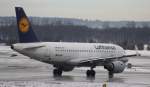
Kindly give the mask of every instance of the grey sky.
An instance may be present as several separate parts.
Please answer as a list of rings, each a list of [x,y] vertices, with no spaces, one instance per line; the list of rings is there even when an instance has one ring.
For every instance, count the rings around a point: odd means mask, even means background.
[[[25,11],[26,11],[27,15],[32,16],[51,17],[58,17],[77,18],[88,19],[111,20],[131,20],[142,21],[146,21],[150,20],[150,0],[0,0],[0,16],[15,16],[14,7],[16,6],[20,6],[24,7]]]

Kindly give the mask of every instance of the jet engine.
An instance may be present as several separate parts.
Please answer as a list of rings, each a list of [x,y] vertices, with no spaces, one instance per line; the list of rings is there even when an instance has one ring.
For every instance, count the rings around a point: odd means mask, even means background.
[[[124,71],[125,67],[125,63],[124,63],[121,61],[114,61],[112,62],[105,65],[104,64],[104,68],[108,70],[109,72],[116,73],[120,73]]]

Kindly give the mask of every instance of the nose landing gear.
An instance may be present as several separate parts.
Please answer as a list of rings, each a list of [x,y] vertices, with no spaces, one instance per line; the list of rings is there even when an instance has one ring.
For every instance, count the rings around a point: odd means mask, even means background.
[[[96,72],[93,70],[87,70],[86,74],[88,78],[89,77],[95,77]]]

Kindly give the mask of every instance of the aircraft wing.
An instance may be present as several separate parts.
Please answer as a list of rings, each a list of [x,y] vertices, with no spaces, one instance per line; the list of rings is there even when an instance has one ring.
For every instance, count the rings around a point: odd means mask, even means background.
[[[82,65],[88,66],[93,65],[93,64],[97,66],[99,65],[103,65],[105,61],[106,62],[107,62],[115,60],[120,60],[124,62],[127,62],[128,61],[127,57],[130,57],[137,56],[137,53],[132,52],[134,53],[129,52],[131,53],[129,54],[125,53],[127,54],[124,55],[120,57],[115,58],[117,57],[111,57],[103,58],[95,57],[87,59],[83,58],[74,59],[70,61],[72,64],[75,64],[79,66],[81,65],[84,66]]]
[[[44,47],[44,45],[40,45],[38,46],[34,46],[23,48],[26,50],[34,49]]]
[[[80,65],[85,66],[83,65],[87,66],[90,66],[94,64],[94,65],[98,66],[99,65],[103,65],[104,62],[111,61],[115,59],[119,59],[123,58],[123,56],[121,57],[117,57],[119,58],[114,57],[100,58],[97,57],[93,58],[95,57],[87,59],[83,58],[74,59],[70,61],[72,65],[73,64],[80,66]]]
[[[37,44],[31,43],[33,44],[16,44],[12,45],[12,49],[13,48],[16,46],[18,46],[18,49],[27,50],[39,48],[44,47],[46,46],[42,44]]]

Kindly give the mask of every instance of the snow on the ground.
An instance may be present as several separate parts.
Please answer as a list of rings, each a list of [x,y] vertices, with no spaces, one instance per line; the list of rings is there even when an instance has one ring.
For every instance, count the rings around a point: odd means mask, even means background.
[[[108,82],[100,83],[85,82],[45,82],[31,81],[0,81],[0,87],[103,87],[104,84],[106,84],[106,87],[147,87],[146,85],[142,85],[130,84],[113,83],[106,83]]]
[[[145,56],[150,58],[150,51],[146,50],[125,50],[126,54],[127,55],[140,54],[141,56]]]
[[[143,69],[140,67],[134,67],[131,69],[125,69],[125,72],[141,72],[150,73],[150,69]]]

